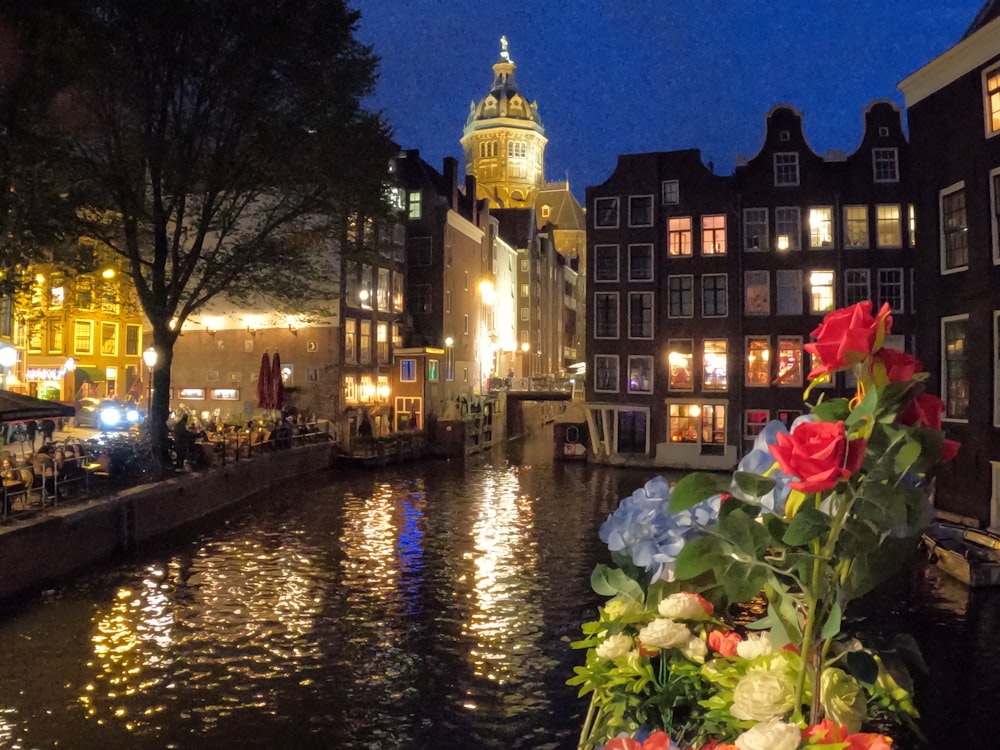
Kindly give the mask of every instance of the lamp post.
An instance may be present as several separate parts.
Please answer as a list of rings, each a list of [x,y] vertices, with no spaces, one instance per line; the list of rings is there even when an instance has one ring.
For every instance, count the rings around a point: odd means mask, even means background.
[[[0,350],[0,367],[2,367],[2,389],[7,390],[7,380],[9,368],[13,366],[17,361],[17,350],[11,346],[3,346]]]
[[[151,346],[144,351],[142,357],[144,362],[147,367],[147,376],[148,380],[146,409],[147,419],[151,414],[151,400],[153,372],[158,359],[158,354],[155,348]]]
[[[528,356],[530,349],[530,343],[525,341],[521,343],[522,361],[522,377],[530,377],[530,360]]]

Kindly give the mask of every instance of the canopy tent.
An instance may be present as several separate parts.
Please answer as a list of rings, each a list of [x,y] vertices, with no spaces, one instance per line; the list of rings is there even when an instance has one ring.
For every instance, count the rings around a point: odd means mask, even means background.
[[[77,410],[73,407],[56,401],[44,400],[13,392],[0,390],[0,422],[14,422],[26,420],[51,418],[74,417]]]

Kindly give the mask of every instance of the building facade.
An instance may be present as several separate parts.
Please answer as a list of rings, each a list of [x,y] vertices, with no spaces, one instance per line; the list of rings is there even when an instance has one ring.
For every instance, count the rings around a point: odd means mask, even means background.
[[[963,38],[956,45],[899,83],[905,96],[913,155],[917,225],[917,284],[927,292],[918,299],[921,337],[919,354],[930,374],[929,389],[944,399],[943,427],[948,435],[962,443],[958,456],[938,472],[935,501],[940,509],[977,525],[1000,528],[1000,3],[987,2]]]
[[[889,303],[896,319],[891,344],[912,352],[914,323],[912,288],[912,212],[908,189],[908,148],[898,108],[887,102],[876,102],[864,112],[866,132],[853,154],[815,154],[806,141],[799,111],[782,104],[767,114],[764,143],[753,159],[739,159],[733,176],[717,176],[695,150],[621,156],[614,174],[604,184],[588,189],[587,285],[589,314],[587,398],[593,433],[592,453],[596,460],[687,468],[730,469],[769,420],[777,418],[789,424],[803,411],[802,396],[809,367],[802,346],[827,311],[865,299]],[[851,385],[840,375],[826,387],[840,390]]]

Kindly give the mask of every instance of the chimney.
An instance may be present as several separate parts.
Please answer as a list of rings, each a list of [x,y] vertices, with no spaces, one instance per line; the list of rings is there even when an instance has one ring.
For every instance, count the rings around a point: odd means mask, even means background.
[[[453,157],[445,157],[443,161],[443,173],[445,180],[445,185],[448,192],[447,196],[449,205],[452,210],[458,211],[458,189],[457,185],[458,167],[457,160]]]
[[[476,179],[474,175],[465,175],[465,189],[466,199],[469,203],[470,219],[472,223],[478,225],[478,203],[476,185]]]

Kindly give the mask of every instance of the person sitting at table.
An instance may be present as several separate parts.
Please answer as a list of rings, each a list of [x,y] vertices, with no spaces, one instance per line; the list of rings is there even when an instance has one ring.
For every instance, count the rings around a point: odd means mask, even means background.
[[[4,456],[0,462],[0,475],[3,481],[3,517],[9,515],[13,501],[13,495],[23,490],[24,488],[20,472],[16,468],[12,459],[8,456]]]

